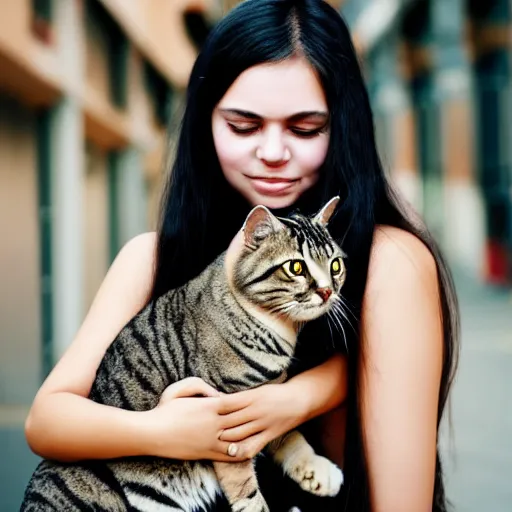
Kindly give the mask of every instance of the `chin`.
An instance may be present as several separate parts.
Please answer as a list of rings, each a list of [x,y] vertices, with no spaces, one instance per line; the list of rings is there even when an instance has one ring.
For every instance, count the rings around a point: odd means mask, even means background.
[[[300,196],[300,194],[294,193],[290,194],[281,196],[268,196],[257,194],[252,194],[246,198],[252,206],[262,205],[270,209],[282,209],[287,208],[293,205],[297,200]]]
[[[298,314],[294,315],[293,320],[297,322],[306,322],[314,320],[320,317],[329,311],[330,308],[327,306],[321,306],[319,307],[312,307],[302,311]]]

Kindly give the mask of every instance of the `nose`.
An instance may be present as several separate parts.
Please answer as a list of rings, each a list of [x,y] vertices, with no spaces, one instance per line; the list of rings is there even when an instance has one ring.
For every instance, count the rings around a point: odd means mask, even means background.
[[[318,288],[316,291],[316,292],[322,299],[325,303],[328,300],[332,293],[332,289],[327,287],[323,287],[325,288]]]
[[[261,160],[271,165],[281,164],[287,162],[290,158],[290,153],[283,140],[283,135],[278,127],[269,127],[257,151],[257,157]]]

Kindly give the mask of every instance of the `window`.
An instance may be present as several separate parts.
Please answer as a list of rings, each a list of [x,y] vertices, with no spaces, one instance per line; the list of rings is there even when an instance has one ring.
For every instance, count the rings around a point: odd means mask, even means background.
[[[169,122],[172,97],[172,88],[162,76],[149,62],[145,61],[144,66],[144,74],[146,85],[150,98],[153,103],[155,117],[160,124],[166,126]]]
[[[113,104],[120,108],[125,108],[127,104],[127,79],[129,48],[129,42],[119,26],[99,1],[95,0],[88,0],[86,6],[88,31],[90,36],[100,41],[98,48],[102,48],[102,52],[107,61],[108,85],[109,97]]]

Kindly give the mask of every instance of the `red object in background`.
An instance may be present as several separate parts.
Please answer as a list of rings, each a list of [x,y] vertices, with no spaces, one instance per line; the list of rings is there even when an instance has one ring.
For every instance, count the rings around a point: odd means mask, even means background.
[[[38,39],[44,43],[50,45],[53,43],[53,33],[51,25],[47,20],[37,17],[32,20],[32,30]]]
[[[486,246],[485,278],[487,282],[497,285],[507,285],[511,284],[511,277],[508,270],[512,268],[512,263],[506,247],[502,242],[495,240],[488,240]]]

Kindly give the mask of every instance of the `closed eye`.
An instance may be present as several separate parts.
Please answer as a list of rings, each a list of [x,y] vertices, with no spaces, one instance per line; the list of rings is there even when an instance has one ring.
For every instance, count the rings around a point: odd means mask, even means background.
[[[260,125],[249,124],[239,125],[228,122],[228,125],[232,132],[236,134],[243,135],[249,135],[253,134],[257,132],[261,129]],[[289,129],[292,134],[299,137],[304,138],[311,138],[316,136],[322,133],[326,132],[326,127],[322,127],[315,129],[311,130],[307,130],[294,127],[290,127]]]
[[[296,128],[290,128],[290,131],[297,136],[307,138],[314,137],[326,131],[326,130],[325,126],[321,128],[311,130],[307,130]]]
[[[230,123],[228,123],[228,125],[231,130],[232,131],[237,134],[244,135],[248,135],[257,132],[260,128],[260,126],[258,125],[251,124],[237,125]]]

